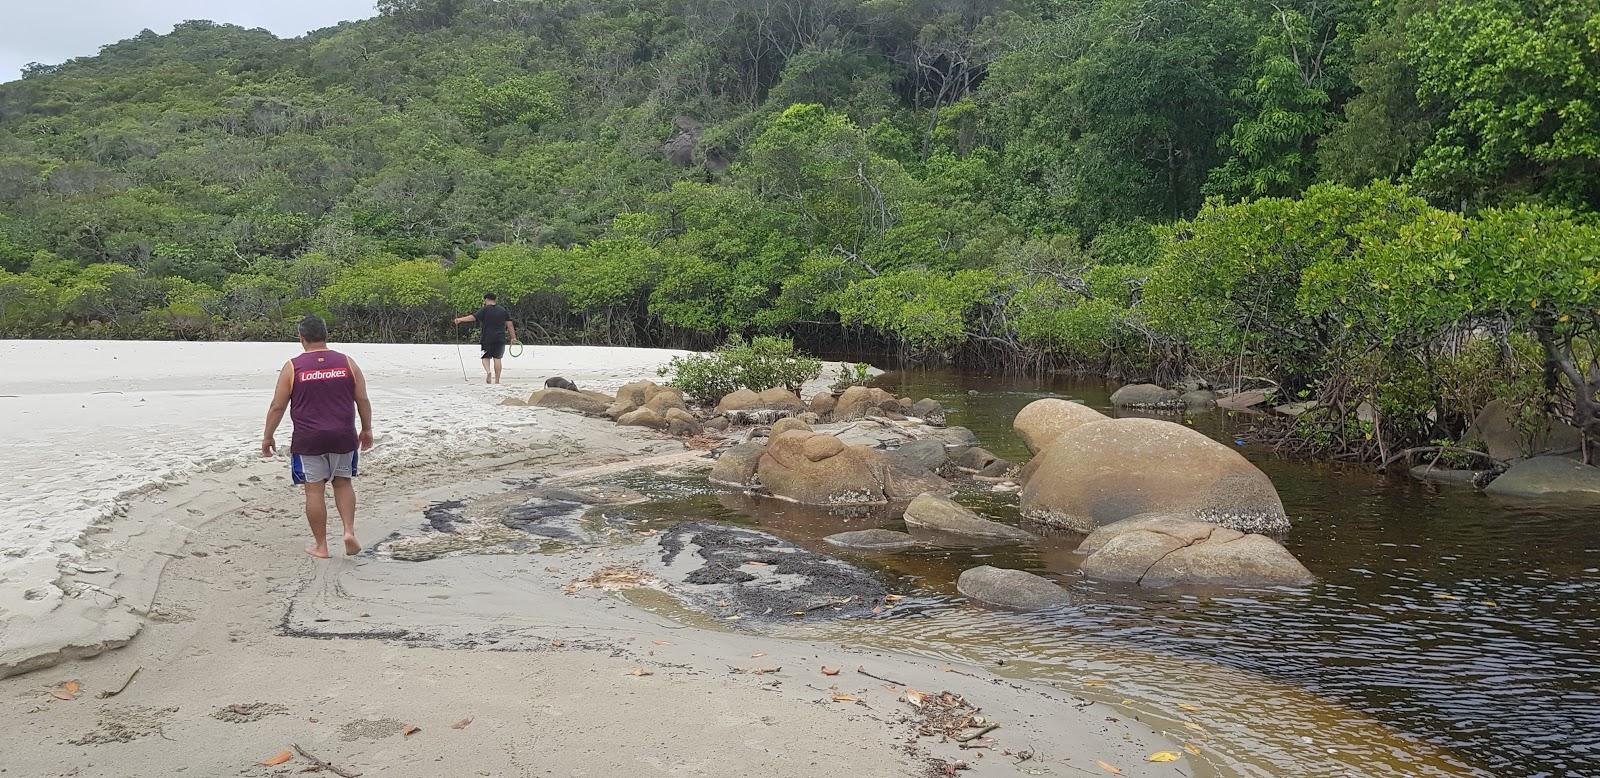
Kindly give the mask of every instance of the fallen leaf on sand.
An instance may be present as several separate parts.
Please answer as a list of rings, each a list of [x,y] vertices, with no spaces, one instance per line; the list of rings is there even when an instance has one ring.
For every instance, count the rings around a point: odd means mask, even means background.
[[[1102,760],[1096,760],[1095,764],[1108,773],[1113,774],[1122,774],[1122,770]]]
[[[76,699],[77,695],[81,688],[81,684],[77,681],[73,680],[69,680],[55,688],[50,690],[50,694],[55,698],[66,701],[71,701]]]
[[[1158,763],[1174,762],[1181,758],[1178,753],[1169,751],[1158,751],[1149,755],[1146,759],[1147,762]]]
[[[293,758],[293,752],[286,750],[259,762],[260,765],[271,766],[282,764]]]
[[[885,602],[893,603],[904,599],[903,595],[889,594],[884,597]]]
[[[551,640],[551,646],[554,647],[559,648],[564,646],[564,641],[560,640]]]
[[[926,699],[926,694],[917,690],[907,687],[905,691],[905,699],[910,703],[917,707],[921,707]]]
[[[1461,598],[1457,596],[1444,593],[1435,593],[1433,595],[1436,599],[1447,600],[1460,600]]]
[[[792,616],[801,617],[807,615],[807,611],[800,611],[799,610],[792,612]]]
[[[840,673],[840,669],[836,668],[830,668],[826,666],[822,666],[821,669],[822,674],[826,676],[836,676]]]
[[[420,731],[421,728],[415,725],[406,725],[402,730],[402,734],[404,737],[408,737]]]
[[[1178,707],[1182,710],[1189,712],[1198,712],[1202,709],[1200,707],[1189,704],[1179,704]]]
[[[765,656],[768,654],[765,652],[756,652],[751,655],[751,658],[760,658]]]
[[[770,563],[752,560],[744,563],[748,566],[763,567],[770,566]]]
[[[1499,604],[1493,600],[1481,600],[1480,604],[1490,607],[1495,607]]]
[[[1095,678],[1084,679],[1083,684],[1086,686],[1104,686],[1107,682],[1103,679]]]
[[[635,667],[630,671],[630,675],[638,677],[653,675],[652,671],[647,671],[640,667]]]
[[[832,694],[832,701],[837,702],[856,702],[860,699],[850,694],[839,693]]]
[[[1187,728],[1195,731],[1199,731],[1203,732],[1204,728],[1197,724],[1193,722],[1185,722],[1184,725]]]
[[[654,640],[652,644],[660,646],[665,645],[673,645],[669,641],[661,640]]]
[[[452,729],[460,730],[465,728],[472,723],[473,719],[472,715],[458,721],[451,725]]]
[[[1192,754],[1197,755],[1201,754],[1201,749],[1193,743],[1186,742],[1183,747],[1187,751]]]

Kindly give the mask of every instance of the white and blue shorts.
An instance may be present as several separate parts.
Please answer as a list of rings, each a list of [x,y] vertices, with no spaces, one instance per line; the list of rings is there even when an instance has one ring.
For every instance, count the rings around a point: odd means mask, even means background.
[[[358,451],[319,455],[291,454],[291,470],[292,482],[297,485],[326,482],[334,478],[355,478],[358,474]]]

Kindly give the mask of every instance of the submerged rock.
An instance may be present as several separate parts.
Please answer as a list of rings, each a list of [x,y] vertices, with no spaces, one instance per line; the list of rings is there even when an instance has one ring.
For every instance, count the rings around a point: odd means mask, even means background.
[[[746,528],[687,522],[673,527],[660,535],[662,577],[671,592],[684,597],[709,610],[738,612],[742,615],[793,620],[797,614],[809,618],[861,617],[882,601],[887,589],[871,573],[836,559],[800,548],[774,535]],[[693,559],[683,553],[693,548]]]
[[[1531,458],[1514,464],[1485,488],[1486,493],[1505,496],[1526,497],[1575,498],[1589,500],[1600,499],[1600,467],[1586,465],[1574,459],[1553,456]]]
[[[1106,420],[1105,415],[1083,404],[1057,398],[1044,398],[1028,404],[1014,417],[1013,428],[1030,452],[1037,453],[1062,434],[1067,431],[1088,422]]]
[[[1436,483],[1459,484],[1469,486],[1476,485],[1479,478],[1484,476],[1490,471],[1476,470],[1461,470],[1438,467],[1431,465],[1418,465],[1411,468],[1408,472],[1411,477],[1417,480]]]
[[[1248,534],[1179,516],[1153,515],[1124,520],[1097,529],[1081,544],[1078,552],[1088,554],[1081,567],[1085,575],[1101,579],[1132,582],[1151,588],[1178,585],[1257,587],[1308,585],[1315,577],[1278,542],[1260,534]]]
[[[1085,423],[1064,433],[1025,467],[1026,482],[1020,496],[1023,515],[1051,525],[1082,532],[1135,516],[1158,513],[1180,515],[1242,531],[1283,532],[1290,527],[1282,503],[1269,478],[1237,452],[1184,425],[1156,419],[1124,418]]]
[[[1217,406],[1217,394],[1209,389],[1198,389],[1185,392],[1178,400],[1187,410],[1206,410]]]
[[[974,512],[944,497],[931,494],[923,494],[911,501],[905,509],[904,520],[909,528],[987,539],[1021,542],[1035,540],[1036,536],[1018,528],[981,517]]]
[[[823,539],[833,545],[851,549],[880,551],[901,550],[918,545],[917,541],[908,533],[882,529],[870,529],[837,533]]]
[[[1110,400],[1113,405],[1119,407],[1148,408],[1170,408],[1178,405],[1181,393],[1174,389],[1169,389],[1153,384],[1131,384],[1119,388],[1111,395]]]
[[[963,571],[957,579],[957,590],[964,596],[987,604],[1015,610],[1033,610],[1070,604],[1070,596],[1066,590],[1049,579],[1025,571],[984,566],[980,566]]]
[[[528,397],[527,405],[567,410],[589,415],[602,416],[614,401],[610,396],[598,392],[578,391],[556,388],[546,388],[534,392]]]

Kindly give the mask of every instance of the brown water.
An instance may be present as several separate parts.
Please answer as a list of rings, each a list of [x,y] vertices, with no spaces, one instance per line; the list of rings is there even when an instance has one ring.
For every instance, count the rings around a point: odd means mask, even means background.
[[[1284,542],[1321,580],[1307,589],[1287,592],[1155,592],[1086,579],[1077,573],[1076,535],[1053,535],[1030,547],[919,550],[849,557],[881,571],[913,596],[882,618],[781,631],[907,651],[946,660],[983,662],[1003,673],[1050,683],[1117,706],[1200,748],[1199,768],[1247,774],[1430,774],[1573,775],[1600,774],[1600,510],[1496,501],[1469,489],[1428,486],[1357,470],[1282,459],[1245,445],[1240,450],[1273,478],[1295,527]],[[1109,387],[1096,383],[1016,380],[931,372],[889,374],[878,384],[903,396],[937,398],[950,410],[950,423],[969,427],[996,453],[1021,461],[1027,454],[1009,428],[1017,409],[1042,396],[1073,396],[1106,411]],[[892,520],[842,518],[778,502],[711,492],[698,483],[656,481],[641,485],[661,498],[651,508],[667,517],[709,518],[755,525],[821,549],[820,538],[837,531],[895,525]],[[973,607],[953,593],[955,575],[975,563],[1023,568],[1054,577],[1074,593],[1073,606],[1039,614],[1005,614]],[[1215,412],[1177,419],[1232,445],[1243,418]],[[1015,497],[974,489],[957,499],[1002,520],[1016,520]]]

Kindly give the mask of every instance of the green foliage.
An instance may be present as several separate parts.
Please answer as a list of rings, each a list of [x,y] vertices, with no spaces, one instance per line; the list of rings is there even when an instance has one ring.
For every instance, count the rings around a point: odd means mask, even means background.
[[[870,372],[871,366],[866,362],[848,363],[842,362],[837,376],[834,382],[830,385],[830,389],[835,392],[840,392],[852,386],[866,385],[872,378]]]
[[[683,390],[686,395],[702,403],[714,403],[727,394],[742,387],[758,391],[780,386],[798,391],[804,383],[821,376],[821,361],[796,351],[791,340],[760,335],[748,341],[735,335],[712,353],[674,357],[659,373],[664,376],[671,376],[670,385]]]
[[[1431,144],[1423,152],[1414,172],[1419,183],[1444,197],[1495,200],[1542,194],[1568,206],[1600,208],[1600,166],[1600,94],[1594,86],[1600,79],[1600,12],[1586,0],[1442,0],[1431,10],[1412,18],[1409,29],[1416,44],[1405,53],[1417,73],[1419,98],[1437,102],[1446,113]]]

